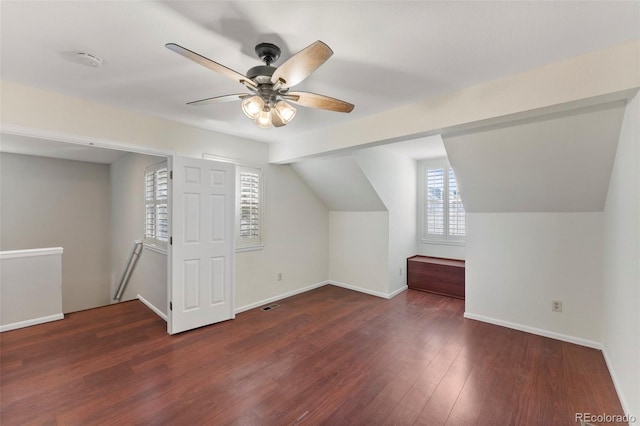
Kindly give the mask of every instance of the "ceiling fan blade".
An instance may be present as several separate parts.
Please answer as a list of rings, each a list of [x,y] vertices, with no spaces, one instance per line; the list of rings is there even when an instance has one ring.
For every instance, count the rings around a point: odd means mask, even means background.
[[[285,124],[275,111],[272,110],[271,121],[274,127],[281,127],[285,125]]]
[[[168,43],[164,46],[170,50],[207,68],[221,74],[242,84],[248,85],[252,87],[257,87],[256,83],[255,83],[247,77],[242,74],[216,62],[181,46],[174,43]]]
[[[334,98],[309,92],[290,92],[282,97],[293,103],[307,107],[324,109],[331,111],[347,113],[351,112],[354,108],[353,104]]]
[[[271,80],[274,84],[281,81],[281,87],[288,88],[296,85],[304,80],[320,66],[330,58],[333,52],[326,44],[321,41],[316,41],[291,57],[280,66],[276,70],[273,74]]]
[[[188,102],[187,105],[205,105],[235,101],[241,100],[250,95],[245,93],[238,94],[233,94],[214,97]]]

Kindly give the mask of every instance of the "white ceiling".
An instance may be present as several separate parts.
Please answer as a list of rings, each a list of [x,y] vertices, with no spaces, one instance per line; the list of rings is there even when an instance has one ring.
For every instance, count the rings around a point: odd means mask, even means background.
[[[7,80],[105,104],[146,113],[218,131],[267,142],[303,138],[305,132],[336,125],[423,98],[430,97],[634,39],[640,38],[640,2],[525,2],[339,1],[259,1],[228,2],[220,1],[21,1],[0,1],[1,77]],[[229,103],[195,107],[185,106],[186,102],[207,97],[241,92],[243,87],[164,48],[164,43],[175,42],[243,73],[259,62],[251,50],[258,41],[276,42],[283,50],[283,60],[319,38],[333,48],[335,56],[295,89],[320,93],[352,102],[357,108],[349,115],[300,107],[294,122],[284,128],[259,130],[243,115],[238,104]],[[85,51],[103,58],[103,68],[91,69],[67,61],[68,52]]]
[[[444,144],[457,178],[466,212],[595,212],[603,210],[605,202],[625,108],[625,102],[615,102],[559,115],[549,116],[534,120],[525,120],[505,126],[458,136],[444,137]]]

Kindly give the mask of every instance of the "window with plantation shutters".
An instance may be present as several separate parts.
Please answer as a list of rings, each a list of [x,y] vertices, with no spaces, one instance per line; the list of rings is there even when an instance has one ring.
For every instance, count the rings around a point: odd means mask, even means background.
[[[168,240],[168,197],[169,173],[166,161],[156,165],[145,168],[144,184],[145,182],[145,218],[144,243],[165,248]]]
[[[238,239],[238,247],[261,246],[262,220],[262,173],[260,168],[242,167],[238,167]]]
[[[464,242],[465,232],[465,212],[453,169],[445,162],[437,164],[430,164],[425,167],[425,203],[424,210],[425,236],[427,240],[437,241]]]

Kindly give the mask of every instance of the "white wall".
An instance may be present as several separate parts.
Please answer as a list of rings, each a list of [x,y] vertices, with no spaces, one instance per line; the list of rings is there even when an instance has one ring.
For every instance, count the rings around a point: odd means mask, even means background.
[[[466,316],[521,329],[597,347],[602,337],[601,291],[602,247],[602,213],[467,213],[466,306]],[[563,301],[563,313],[551,311],[552,300]]]
[[[110,298],[114,295],[126,265],[127,260],[135,240],[142,240],[144,236],[145,210],[144,175],[145,168],[166,160],[167,158],[129,153],[112,163],[110,169],[111,193],[111,263]],[[126,289],[122,297],[122,301],[135,299],[140,295],[159,310],[166,315],[167,311],[167,255],[144,248],[132,273]]]
[[[3,153],[0,156],[0,250],[28,249],[47,247],[63,247],[62,273],[63,309],[65,313],[106,305],[110,300],[109,292],[110,240],[110,214],[109,165],[103,164]]]
[[[424,242],[418,236],[417,249],[417,254],[426,256],[465,260],[466,256],[466,249],[465,245],[457,244],[434,243]]]
[[[331,282],[381,297],[386,297],[389,293],[388,263],[389,251],[389,212],[353,212],[331,211],[329,215],[329,274]]]
[[[388,228],[388,261],[387,270],[388,288],[387,293],[392,294],[406,287],[406,259],[417,253],[416,240],[417,207],[416,200],[416,161],[408,157],[399,155],[383,147],[356,151],[353,155],[388,210],[389,223]]]
[[[640,418],[640,96],[636,95],[627,106],[624,118],[605,206],[604,215],[603,283],[601,295],[603,302],[603,342],[609,367],[624,408],[628,413]]]
[[[329,276],[329,218],[327,209],[322,202],[299,177],[290,166],[267,165],[264,169],[265,189],[265,206],[263,226],[264,230],[263,237],[264,248],[261,250],[237,253],[235,270],[236,286],[236,309],[243,309],[277,297],[297,292],[308,287],[326,282]],[[278,273],[282,273],[282,281],[277,280]]]

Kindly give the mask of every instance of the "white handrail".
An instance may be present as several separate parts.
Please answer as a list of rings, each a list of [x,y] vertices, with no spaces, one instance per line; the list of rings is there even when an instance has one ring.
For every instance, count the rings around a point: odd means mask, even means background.
[[[133,247],[128,259],[124,272],[120,281],[118,288],[114,297],[114,301],[119,302],[122,297],[134,268],[137,262],[139,256],[142,250],[143,243],[139,240],[136,240]]]
[[[63,247],[52,247],[48,248],[26,249],[16,250],[0,251],[0,259],[23,258],[25,257],[40,256],[59,254],[63,253]]]

